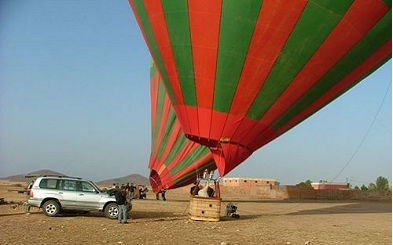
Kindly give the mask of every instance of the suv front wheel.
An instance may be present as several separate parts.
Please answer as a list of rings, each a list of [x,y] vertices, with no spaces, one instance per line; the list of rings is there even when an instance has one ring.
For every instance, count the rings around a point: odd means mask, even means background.
[[[54,200],[49,200],[45,202],[42,207],[44,215],[51,216],[51,217],[55,216],[60,213],[60,205]]]
[[[105,208],[104,212],[106,217],[112,219],[116,219],[118,216],[118,205],[115,203],[112,203],[108,204]]]

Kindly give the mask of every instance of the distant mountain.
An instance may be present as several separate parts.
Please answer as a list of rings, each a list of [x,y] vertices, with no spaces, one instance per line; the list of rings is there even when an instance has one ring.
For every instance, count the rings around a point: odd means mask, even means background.
[[[46,170],[41,170],[29,173],[11,176],[0,178],[0,180],[7,180],[13,182],[25,182],[27,183],[31,181],[31,177],[32,178],[44,175],[64,175],[62,176],[66,175],[64,174],[50,170],[48,170],[44,169]]]
[[[98,185],[103,186],[111,187],[113,184],[113,183],[121,185],[121,184],[125,184],[130,183],[141,185],[150,186],[150,182],[149,182],[148,178],[138,174],[131,174],[123,177],[110,179],[97,182]]]
[[[123,184],[132,183],[140,185],[150,186],[150,184],[148,178],[138,174],[132,174],[122,177],[109,179],[101,181],[96,182],[97,184],[101,186],[105,186],[109,187],[113,185],[113,183],[119,184],[119,185]],[[54,171],[44,169],[46,170],[41,170],[29,173],[11,176],[0,178],[0,180],[6,180],[12,182],[24,182],[29,183],[31,180],[33,178],[44,175],[49,175],[68,176],[65,174]]]

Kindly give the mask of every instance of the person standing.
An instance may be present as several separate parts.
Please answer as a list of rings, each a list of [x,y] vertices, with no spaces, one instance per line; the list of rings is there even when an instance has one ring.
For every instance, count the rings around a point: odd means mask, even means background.
[[[190,190],[190,194],[193,196],[198,195],[198,193],[201,188],[199,184],[201,182],[197,181],[195,183],[194,181],[194,186],[192,186]]]
[[[126,191],[125,186],[123,187],[115,193],[116,202],[118,205],[118,222],[121,223],[128,223],[127,218],[127,214],[126,195]]]
[[[161,190],[161,194],[163,201],[166,201],[166,197],[165,194],[166,196],[166,191],[167,190],[163,189]]]
[[[25,212],[26,214],[30,214],[30,209],[31,207],[28,202],[30,195],[30,193],[34,183],[34,180],[32,180],[29,184],[26,190],[26,201]]]
[[[131,197],[131,199],[134,199],[135,195],[135,186],[132,182],[131,185],[129,187],[129,194]]]
[[[130,191],[130,187],[127,188],[126,186],[126,209],[128,214],[128,210],[131,210],[132,208],[132,204],[133,194],[134,196],[133,192]]]

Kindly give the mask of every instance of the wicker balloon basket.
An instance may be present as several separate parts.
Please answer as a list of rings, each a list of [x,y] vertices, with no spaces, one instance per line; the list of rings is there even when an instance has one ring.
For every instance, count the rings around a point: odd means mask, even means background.
[[[193,198],[192,196],[190,203],[189,216],[191,220],[210,221],[219,221],[220,219],[221,203],[221,198],[215,197],[200,197],[194,196]]]
[[[189,216],[191,220],[206,221],[220,221],[221,203],[221,198],[220,193],[219,182],[217,179],[213,179],[214,170],[208,171],[207,168],[204,172],[202,177],[197,180],[194,187],[191,188],[191,196],[189,212]],[[201,181],[205,183],[204,187],[201,186]],[[208,184],[212,182],[214,183],[212,185]]]

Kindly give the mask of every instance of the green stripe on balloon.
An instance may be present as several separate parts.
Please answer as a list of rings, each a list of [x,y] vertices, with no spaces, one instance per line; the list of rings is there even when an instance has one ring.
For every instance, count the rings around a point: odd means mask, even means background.
[[[331,0],[329,1],[310,1],[305,8],[300,18],[276,62],[258,95],[247,113],[247,117],[252,119],[259,120],[279,97],[288,86],[294,78],[297,75],[341,19],[353,1],[341,1]]]
[[[390,10],[352,49],[344,57],[311,89],[299,100],[284,114],[273,124],[273,128],[278,129],[284,124],[303,110],[314,101],[316,100],[344,78],[350,72],[355,69],[370,56],[375,52],[385,43],[391,38],[391,33],[383,31],[387,29],[392,30],[392,15]],[[352,85],[353,86],[362,80],[364,76]],[[374,69],[374,70],[378,68],[381,64]],[[366,73],[370,75],[370,72]]]
[[[222,112],[229,112],[232,100],[235,93],[245,60],[255,25],[257,21],[260,10],[261,1],[242,0],[242,1],[223,1],[218,51],[217,66],[214,97],[213,109]]]
[[[156,64],[159,69],[164,82],[167,88],[167,92],[170,98],[171,98],[172,104],[176,103],[175,97],[172,90],[164,64],[163,60],[159,51],[157,42],[154,36],[153,31],[151,27],[150,21],[148,17],[146,8],[143,1],[139,0],[134,0],[130,2],[131,6],[135,7],[136,12],[138,13],[137,17],[142,28],[148,43],[150,44],[149,47]]]
[[[186,105],[196,106],[196,98],[194,82],[193,62],[192,59],[191,38],[189,26],[188,10],[187,1],[163,1],[162,3],[165,14],[167,29],[169,35],[172,48],[174,55],[176,65],[184,100]]]
[[[199,145],[199,146],[195,148],[192,152],[188,153],[188,155],[181,161],[170,171],[171,175],[172,175],[176,174],[192,164],[193,163],[200,159],[205,157],[206,155],[210,153],[210,152],[209,148],[205,147]]]

